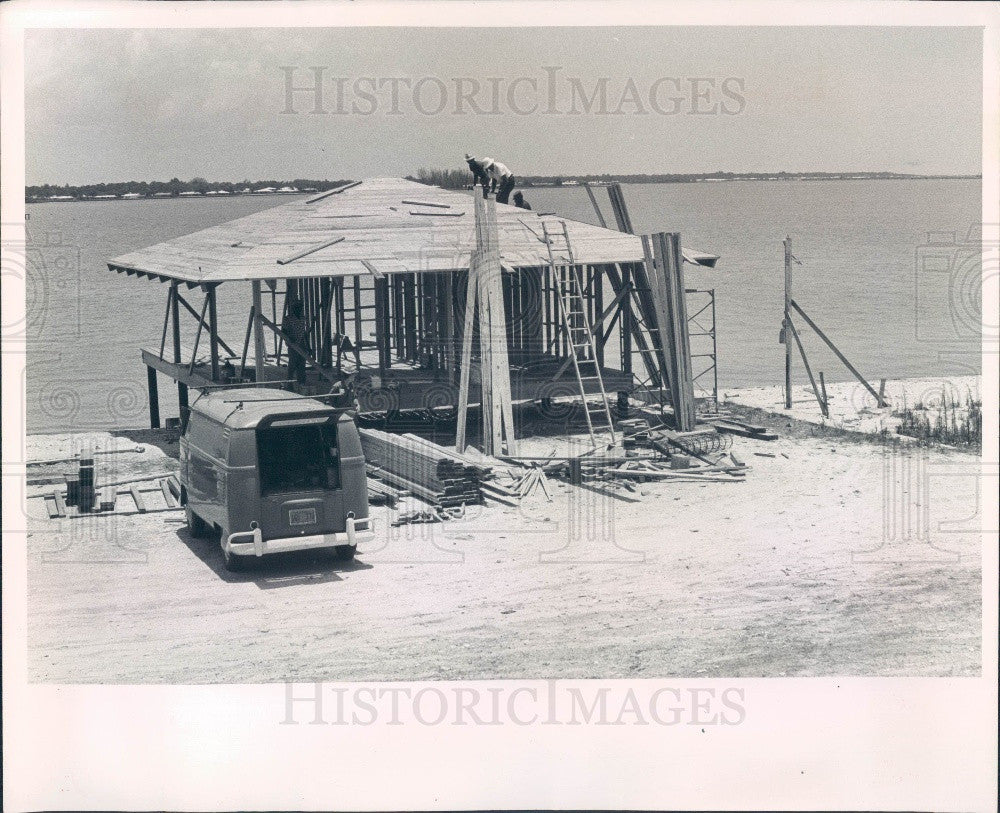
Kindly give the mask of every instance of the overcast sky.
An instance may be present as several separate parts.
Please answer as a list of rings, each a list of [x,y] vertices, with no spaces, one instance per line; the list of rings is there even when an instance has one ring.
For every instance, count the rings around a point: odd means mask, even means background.
[[[461,167],[465,151],[502,160],[517,174],[639,173],[725,171],[892,171],[935,174],[980,172],[981,32],[977,29],[860,28],[385,29],[119,30],[29,32],[26,45],[27,183],[80,183],[202,177],[214,180],[371,177],[409,174],[421,167]],[[318,73],[323,83],[319,101],[311,90],[287,93],[287,85],[311,88]]]

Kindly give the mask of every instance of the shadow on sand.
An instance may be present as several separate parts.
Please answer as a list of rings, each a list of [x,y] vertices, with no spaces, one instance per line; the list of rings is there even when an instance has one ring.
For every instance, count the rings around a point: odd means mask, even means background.
[[[335,559],[332,553],[311,550],[272,554],[249,562],[244,572],[231,572],[226,569],[218,538],[211,536],[200,538],[193,537],[185,525],[175,530],[177,537],[208,567],[223,581],[230,583],[241,583],[252,582],[263,590],[299,585],[342,581],[341,573],[372,569],[372,565],[355,560],[346,562]]]

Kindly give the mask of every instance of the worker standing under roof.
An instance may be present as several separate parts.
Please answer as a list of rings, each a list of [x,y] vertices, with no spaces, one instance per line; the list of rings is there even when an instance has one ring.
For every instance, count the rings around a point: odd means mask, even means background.
[[[496,191],[496,202],[507,205],[510,194],[515,184],[515,178],[513,174],[504,164],[488,159],[484,159],[485,168],[490,177],[491,183],[491,191]]]
[[[487,158],[483,159],[475,158],[466,152],[465,159],[474,177],[473,188],[478,184],[482,186],[484,191],[484,196],[490,185],[490,178],[486,170],[486,166],[487,162],[492,163],[492,159]]]
[[[288,374],[289,380],[294,381],[297,388],[303,387],[306,380],[306,373],[305,358],[300,349],[304,344],[306,336],[306,324],[304,319],[302,302],[296,297],[292,300],[282,326],[282,332],[290,340],[288,348]]]

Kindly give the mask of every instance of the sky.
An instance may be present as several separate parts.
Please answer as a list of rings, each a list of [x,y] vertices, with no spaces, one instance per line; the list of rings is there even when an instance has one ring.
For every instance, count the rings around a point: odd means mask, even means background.
[[[411,174],[420,168],[464,167],[464,153],[494,157],[522,175],[808,171],[889,171],[932,174],[976,174],[981,169],[982,31],[970,28],[643,28],[338,29],[32,30],[25,39],[27,184],[68,184],[203,177],[211,180],[356,178]]]

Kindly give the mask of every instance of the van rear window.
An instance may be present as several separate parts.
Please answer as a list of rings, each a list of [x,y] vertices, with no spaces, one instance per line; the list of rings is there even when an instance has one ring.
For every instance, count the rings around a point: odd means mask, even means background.
[[[340,488],[339,461],[336,438],[336,423],[329,422],[321,425],[301,425],[263,428],[257,431],[259,468],[262,494],[281,493]]]

